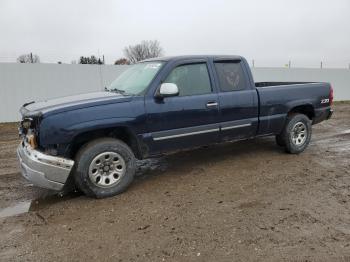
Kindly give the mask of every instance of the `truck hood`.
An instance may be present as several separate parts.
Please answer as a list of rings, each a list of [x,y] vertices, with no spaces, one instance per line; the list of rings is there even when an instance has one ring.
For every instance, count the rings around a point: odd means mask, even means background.
[[[133,98],[130,96],[126,96],[119,94],[111,92],[103,91],[105,92],[95,92],[64,97],[58,98],[42,101],[36,102],[32,102],[24,104],[20,110],[23,117],[28,117],[39,116],[58,113],[72,110],[87,107],[95,106],[112,103],[128,102]]]

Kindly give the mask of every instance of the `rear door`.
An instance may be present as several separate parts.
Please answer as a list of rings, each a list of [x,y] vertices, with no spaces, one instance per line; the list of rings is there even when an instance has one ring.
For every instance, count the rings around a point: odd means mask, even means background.
[[[258,98],[256,89],[251,87],[247,70],[250,68],[246,68],[243,60],[214,59],[213,64],[214,70],[216,74],[217,84],[219,88],[218,99],[219,99],[220,111],[221,140],[225,141],[242,139],[254,137],[256,133],[258,125]]]
[[[218,93],[213,91],[212,74],[208,68],[208,64],[207,60],[198,60],[184,61],[174,64],[164,78],[162,83],[173,83],[177,85],[179,89],[179,96],[167,97],[160,100],[154,97],[150,97],[146,98],[145,103],[147,115],[147,125],[150,133],[151,141],[148,140],[151,154],[194,147],[214,143],[219,141],[219,120]]]

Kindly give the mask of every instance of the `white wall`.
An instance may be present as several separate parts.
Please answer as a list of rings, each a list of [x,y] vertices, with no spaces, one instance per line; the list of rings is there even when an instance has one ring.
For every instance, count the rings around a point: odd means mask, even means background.
[[[0,122],[11,122],[20,120],[19,108],[26,102],[43,100],[56,97],[101,90],[120,74],[127,66],[106,65],[102,66],[97,65],[43,64],[0,63]],[[331,82],[335,91],[335,100],[350,100],[350,70],[344,69],[308,69],[294,68],[290,69],[286,68],[252,68],[255,81],[318,81]]]
[[[122,71],[126,69],[126,66],[121,66],[107,65],[103,66],[93,65],[89,65],[49,64],[29,64],[7,63],[2,63],[0,66],[0,122],[11,122],[20,120],[19,108],[26,102],[43,100],[51,98],[101,90],[118,76]]]

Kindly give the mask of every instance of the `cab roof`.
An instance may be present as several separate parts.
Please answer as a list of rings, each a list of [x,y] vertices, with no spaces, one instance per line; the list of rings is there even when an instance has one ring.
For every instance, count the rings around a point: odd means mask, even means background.
[[[170,61],[188,60],[195,59],[204,59],[211,58],[215,60],[221,60],[219,59],[228,60],[241,60],[242,58],[241,56],[233,55],[185,55],[181,56],[174,56],[160,57],[143,60],[142,62],[161,61],[169,62]]]

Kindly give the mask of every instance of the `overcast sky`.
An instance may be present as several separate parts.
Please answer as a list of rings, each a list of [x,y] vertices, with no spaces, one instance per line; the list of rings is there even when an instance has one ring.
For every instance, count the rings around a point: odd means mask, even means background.
[[[236,54],[245,56],[250,62],[254,58],[256,66],[282,66],[292,59],[292,66],[318,67],[322,59],[327,67],[349,67],[350,59],[350,0],[179,0],[61,0],[0,0],[0,62],[14,62],[19,54],[31,52],[38,54],[43,62],[54,62],[61,61],[67,64],[83,55],[105,55],[106,62],[110,63],[123,56],[123,48],[128,45],[137,43],[143,40],[159,40],[167,55],[194,54]]]

